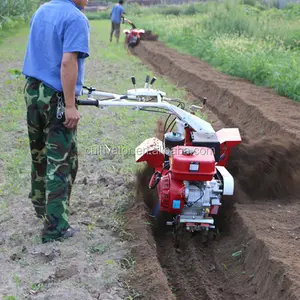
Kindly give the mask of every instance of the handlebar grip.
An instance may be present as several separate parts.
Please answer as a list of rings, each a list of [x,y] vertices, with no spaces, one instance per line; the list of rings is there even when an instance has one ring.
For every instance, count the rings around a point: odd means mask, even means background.
[[[75,102],[79,105],[81,105],[94,106],[99,107],[99,101],[97,100],[77,100],[77,102]]]
[[[136,84],[136,80],[134,76],[131,77],[132,83],[134,86]]]
[[[149,83],[150,77],[151,76],[147,75],[146,78],[145,82],[148,83]]]

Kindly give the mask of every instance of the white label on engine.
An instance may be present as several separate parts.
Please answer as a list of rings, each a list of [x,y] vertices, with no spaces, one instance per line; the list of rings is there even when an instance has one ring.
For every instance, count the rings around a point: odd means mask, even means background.
[[[199,171],[199,163],[197,162],[193,162],[191,163],[190,164],[190,168],[188,169],[192,172],[196,172]]]

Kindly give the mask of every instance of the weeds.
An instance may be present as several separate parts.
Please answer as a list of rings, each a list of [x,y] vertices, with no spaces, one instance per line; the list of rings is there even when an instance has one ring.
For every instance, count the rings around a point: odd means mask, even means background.
[[[19,292],[19,284],[20,280],[19,276],[15,275],[13,278],[14,282],[15,280],[16,289],[15,296],[10,295],[4,296],[3,297],[4,300],[19,300],[18,296]]]
[[[103,11],[99,12],[87,12],[85,13],[89,20],[109,20],[110,18],[110,12],[108,11]]]
[[[196,4],[192,6],[180,6],[181,14],[174,13],[178,8],[161,8],[159,12],[156,8],[143,8],[143,17],[133,10],[130,16],[138,26],[154,32],[168,45],[177,49],[182,52],[195,56],[209,63],[220,71],[235,76],[248,79],[256,85],[272,87],[279,94],[300,102],[300,88],[298,72],[300,65],[300,43],[299,22],[300,10],[299,5],[290,5],[283,9],[269,8],[247,1],[247,5],[234,1],[228,0],[222,3],[212,3]],[[185,10],[191,13],[181,13]]]
[[[5,30],[9,30],[27,22],[31,17],[34,11],[39,7],[40,1],[36,0],[5,0],[0,2],[0,32]]]
[[[43,287],[44,289],[44,284],[42,283],[36,283],[32,284],[32,285],[30,289],[30,294],[36,294],[41,291],[42,291]]]
[[[124,299],[126,300],[130,300],[139,299],[137,298],[142,297],[142,295],[137,292],[130,284],[128,281],[124,281],[125,289],[129,295]]]
[[[135,261],[133,257],[132,256],[128,256],[126,259],[126,257],[122,259],[120,263],[122,268],[128,270],[130,270],[133,275],[135,271],[134,267],[135,269]]]
[[[89,250],[87,250],[91,253],[96,253],[100,255],[101,255],[107,250],[108,246],[106,245],[95,245],[97,246],[93,246],[89,247]]]

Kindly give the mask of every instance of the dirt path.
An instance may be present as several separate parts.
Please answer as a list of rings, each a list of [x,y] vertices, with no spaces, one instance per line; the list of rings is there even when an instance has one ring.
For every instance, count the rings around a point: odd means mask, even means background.
[[[220,129],[224,123],[226,127],[238,127],[241,131],[243,142],[232,154],[228,168],[236,179],[236,191],[234,197],[226,199],[221,219],[223,231],[219,240],[210,244],[208,248],[204,248],[197,238],[186,241],[183,252],[177,253],[172,246],[172,239],[169,234],[155,236],[156,247],[151,247],[152,239],[147,237],[148,244],[143,244],[143,258],[147,249],[149,257],[155,252],[170,286],[169,290],[156,288],[151,290],[153,286],[147,277],[136,285],[138,289],[148,291],[146,299],[236,299],[257,300],[266,299],[275,300],[300,298],[300,284],[299,241],[300,237],[299,216],[300,158],[299,154],[300,138],[299,121],[300,103],[278,96],[270,90],[254,86],[245,81],[227,76],[216,72],[208,65],[192,57],[178,53],[159,42],[143,42],[133,52],[158,74],[165,76],[180,87],[184,87],[196,98],[205,96],[209,99],[207,112],[212,120],[216,130]],[[151,261],[137,258],[137,266],[142,266],[146,269],[150,268]],[[144,178],[139,180],[139,187],[146,186],[151,173],[145,174]],[[143,229],[140,234],[149,237],[151,230]],[[156,197],[147,191],[140,198]],[[134,209],[145,209],[141,204]],[[134,226],[134,222],[130,221],[128,226]],[[130,217],[137,211],[132,210]],[[237,253],[237,257],[233,257],[232,253]]]

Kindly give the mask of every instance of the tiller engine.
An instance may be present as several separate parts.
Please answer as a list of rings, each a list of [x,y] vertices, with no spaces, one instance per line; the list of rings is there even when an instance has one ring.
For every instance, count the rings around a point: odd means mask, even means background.
[[[223,195],[234,195],[234,179],[226,168],[231,149],[242,142],[238,128],[225,128],[215,132],[211,125],[196,115],[194,111],[201,108],[194,105],[191,106],[192,112],[190,113],[184,110],[184,103],[176,99],[166,98],[163,92],[153,88],[154,77],[149,84],[149,76],[147,76],[144,88],[137,89],[134,76],[132,80],[135,89],[128,90],[126,94],[122,95],[99,92],[92,88],[85,88],[83,93],[88,95],[87,100],[77,102],[82,105],[94,105],[101,108],[108,106],[128,106],[144,111],[165,112],[169,114],[165,124],[163,140],[154,137],[147,139],[136,148],[136,162],[146,162],[153,170],[153,174],[149,184],[149,189],[157,189],[158,199],[157,212],[167,213],[171,218],[166,224],[173,227],[177,240],[179,231],[198,232],[203,232],[207,235],[210,231],[215,229],[215,219],[219,212]],[[91,96],[113,97],[111,100],[91,100]],[[175,118],[167,125],[168,121],[171,116]],[[178,129],[173,129],[176,124]],[[204,105],[207,100],[204,97]]]

